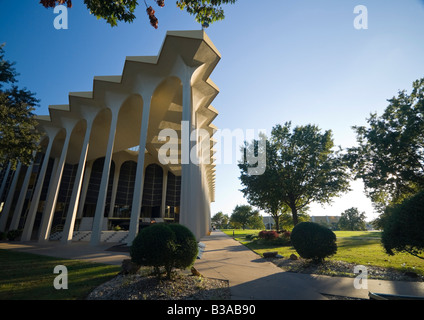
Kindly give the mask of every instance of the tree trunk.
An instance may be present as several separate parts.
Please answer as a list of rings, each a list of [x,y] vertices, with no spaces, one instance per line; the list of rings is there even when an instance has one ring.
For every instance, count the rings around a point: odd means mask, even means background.
[[[275,222],[276,230],[278,232],[280,227],[279,226],[279,217],[278,213],[274,213],[270,215],[273,217],[273,218]]]
[[[292,212],[293,222],[293,223],[295,227],[298,223],[298,216],[297,209],[295,205],[291,205],[290,207]]]

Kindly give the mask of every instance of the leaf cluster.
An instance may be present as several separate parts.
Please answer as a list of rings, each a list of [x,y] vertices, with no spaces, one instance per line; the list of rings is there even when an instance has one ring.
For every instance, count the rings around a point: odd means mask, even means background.
[[[237,0],[179,0],[176,5],[182,10],[186,10],[190,14],[195,16],[195,20],[203,25],[208,25],[216,21],[222,20],[225,18],[224,11],[221,6],[223,4],[234,4]]]
[[[135,11],[139,4],[137,0],[84,0],[84,3],[91,14],[95,16],[99,19],[105,19],[112,27],[117,26],[118,22],[132,23],[136,17]],[[223,4],[233,4],[238,0],[178,0],[175,5],[182,10],[186,10],[191,15],[195,15],[195,20],[205,26],[225,18],[224,11],[222,7]],[[47,0],[40,2],[46,7],[54,6],[56,2],[58,3],[65,2],[62,0]],[[160,7],[164,6],[164,0],[154,0]],[[156,23],[150,23],[157,28],[157,18],[155,17]],[[146,1],[144,0],[147,9],[148,6]],[[150,19],[152,16],[151,11],[149,15]]]
[[[35,98],[35,94],[25,88],[21,89],[15,84],[17,82],[16,77],[18,75],[14,67],[14,64],[4,59],[4,45],[0,45],[0,50],[0,163],[4,166],[7,162],[11,163],[13,169],[15,169],[18,162],[28,165],[33,161],[34,151],[38,149],[38,142],[41,136],[36,130],[37,123],[34,117],[34,109],[38,106],[39,100]],[[4,88],[5,84],[9,86]]]
[[[91,14],[95,15],[99,19],[103,18],[109,24],[113,27],[116,26],[118,21],[131,22],[136,18],[134,12],[138,4],[137,0],[84,0],[84,3]]]
[[[406,198],[424,188],[424,78],[414,82],[411,94],[401,90],[397,96],[388,100],[389,104],[381,116],[373,112],[367,120],[368,126],[357,126],[353,127],[357,135],[358,147],[349,148],[346,158],[355,173],[355,178],[363,180],[368,195],[381,211],[388,205],[394,203],[400,203]]]

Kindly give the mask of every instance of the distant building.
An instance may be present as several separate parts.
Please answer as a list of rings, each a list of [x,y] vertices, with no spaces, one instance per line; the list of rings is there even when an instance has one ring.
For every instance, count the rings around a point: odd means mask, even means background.
[[[342,216],[311,216],[311,222],[314,222],[328,227],[332,229],[334,229],[337,225],[341,217]]]
[[[311,216],[311,222],[314,222],[319,224],[324,225],[332,229],[335,229],[340,219],[340,216]],[[267,230],[271,230],[271,229],[275,228],[275,223],[274,219],[270,216],[263,216],[263,222]]]
[[[265,229],[270,230],[274,228],[275,227],[275,223],[274,219],[270,216],[263,216],[263,222],[265,226]]]

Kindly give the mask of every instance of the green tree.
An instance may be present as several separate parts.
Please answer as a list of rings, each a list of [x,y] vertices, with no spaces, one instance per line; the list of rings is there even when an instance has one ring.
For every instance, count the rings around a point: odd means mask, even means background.
[[[230,222],[235,226],[237,227],[241,227],[243,230],[250,227],[251,223],[256,221],[255,220],[255,216],[259,215],[258,211],[253,209],[250,205],[237,205],[233,211],[230,218]]]
[[[265,226],[263,222],[263,218],[260,214],[259,211],[255,210],[249,219],[248,224],[248,228],[252,229],[256,229],[261,230],[265,229]]]
[[[212,224],[213,222],[216,226],[219,229],[227,227],[228,223],[229,223],[229,219],[228,215],[223,214],[221,211],[217,213],[211,218]]]
[[[112,26],[117,26],[117,23],[121,21],[131,23],[136,17],[134,13],[139,4],[137,0],[84,0],[84,3],[91,14],[95,15],[99,19],[105,19],[107,23]],[[222,20],[225,18],[224,11],[221,6],[224,4],[233,4],[238,0],[178,0],[176,3],[177,7],[187,12],[191,15],[195,16],[195,20],[206,27],[210,24],[216,21]],[[72,0],[41,0],[40,2],[44,7],[49,8],[54,7],[58,4],[65,4],[69,7],[72,7]],[[151,25],[157,29],[158,19],[156,18],[154,9],[144,0]],[[165,4],[165,0],[153,0],[159,7],[163,7]]]
[[[12,165],[12,169],[16,168],[17,163],[20,162],[25,165],[29,165],[33,159],[33,152],[38,149],[38,143],[40,135],[35,128],[37,124],[35,120],[33,112],[38,105],[39,100],[35,99],[35,94],[25,89],[20,89],[15,85],[17,74],[13,63],[4,59],[4,44],[0,46],[0,164],[4,167],[9,161]]]
[[[254,140],[250,143],[245,142],[245,146],[241,148],[244,155],[243,160],[238,166],[241,170],[240,180],[245,188],[241,190],[246,198],[249,204],[259,208],[273,217],[276,226],[276,230],[280,230],[280,218],[282,214],[286,213],[289,209],[281,200],[278,183],[278,177],[275,173],[278,169],[277,157],[277,152],[274,145],[268,140],[265,135],[261,133],[259,139],[262,141]],[[254,155],[265,154],[265,164],[262,164],[265,168],[261,174],[253,174],[249,173],[249,169],[255,165],[250,164],[247,155]]]
[[[366,224],[365,219],[366,218],[365,213],[366,212],[361,212],[356,208],[352,208],[354,207],[348,209],[341,213],[341,217],[338,223],[338,227],[342,230],[357,231],[366,230]]]
[[[291,211],[294,227],[299,221],[299,215],[311,202],[323,203],[330,203],[331,199],[349,190],[349,176],[346,165],[339,151],[335,151],[331,131],[329,130],[322,134],[316,125],[296,126],[291,133],[291,123],[287,122],[284,126],[278,125],[272,129],[271,137],[266,144],[266,169],[263,175],[251,175],[248,170],[251,166],[245,157],[239,164],[241,172],[240,180],[244,188],[241,190],[249,203],[256,206],[273,215],[275,221],[278,221],[278,217],[285,212]],[[260,145],[256,139],[249,143],[245,142],[245,150],[248,150]],[[280,213],[275,219],[275,212]],[[257,152],[262,152],[256,147]]]
[[[424,189],[424,78],[414,82],[411,94],[404,91],[399,92],[397,96],[388,100],[389,104],[382,115],[372,114],[368,120],[368,127],[362,126],[354,126],[357,136],[358,146],[349,149],[346,158],[350,165],[354,170],[355,178],[363,180],[366,192],[378,210],[383,213],[385,207],[391,204],[398,203]]]

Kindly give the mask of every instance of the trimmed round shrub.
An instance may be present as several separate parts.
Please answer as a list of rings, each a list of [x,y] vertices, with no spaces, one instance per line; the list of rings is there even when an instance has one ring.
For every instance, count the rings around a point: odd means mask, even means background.
[[[184,269],[189,267],[193,265],[197,257],[198,251],[198,246],[197,241],[193,233],[186,227],[180,224],[170,224],[168,225],[175,234],[174,268]]]
[[[383,225],[383,230],[381,240],[387,254],[393,255],[397,252],[405,252],[422,259],[424,259],[424,191],[421,191],[412,197],[405,200],[400,204],[389,207],[386,210],[386,216]]]
[[[291,234],[291,241],[292,245],[300,256],[305,259],[311,259],[316,262],[322,262],[325,258],[335,254],[337,252],[336,235],[328,228],[313,222],[301,222],[294,227]]]
[[[140,265],[155,267],[154,268],[158,276],[159,276],[160,267],[164,266],[169,277],[172,269],[176,238],[175,234],[169,226],[161,223],[157,223],[141,230],[132,243],[130,247],[130,255],[133,262]]]
[[[198,248],[196,239],[192,232],[185,226],[177,224],[156,223],[146,228],[142,229],[133,242],[130,248],[130,254],[132,262],[141,265],[154,267],[157,276],[160,276],[160,268],[164,266],[168,280],[170,278],[173,268],[185,269],[193,264],[197,256]]]

